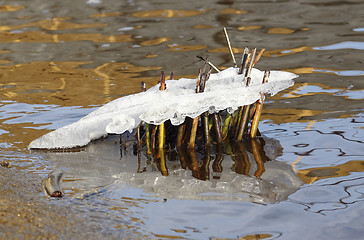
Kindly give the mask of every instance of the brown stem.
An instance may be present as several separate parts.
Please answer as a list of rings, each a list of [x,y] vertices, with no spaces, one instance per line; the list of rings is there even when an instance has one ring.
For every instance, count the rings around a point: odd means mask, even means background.
[[[242,118],[240,124],[239,129],[236,140],[239,141],[241,141],[243,137],[248,121],[249,117],[249,113],[250,105],[245,105],[242,110]]]
[[[188,147],[191,149],[194,149],[195,145],[195,142],[197,130],[199,118],[199,116],[197,116],[197,117],[193,119],[191,131],[190,138],[188,143]]]
[[[217,140],[216,138],[218,144],[222,144],[223,143],[222,134],[222,133],[219,121],[218,114],[216,113],[214,114],[213,115],[213,119],[215,128],[216,136]]]
[[[249,49],[246,47],[245,46],[244,53],[242,58],[242,62],[239,70],[239,74],[243,74],[247,61],[249,52]]]
[[[253,64],[253,66],[255,66],[257,62],[258,62],[265,51],[265,48],[261,49],[255,60]]]
[[[204,130],[205,144],[206,146],[210,144],[209,129],[209,120],[208,118],[209,114],[210,113],[207,112],[203,113],[203,126]]]
[[[253,64],[255,60],[256,50],[258,49],[254,48],[252,53],[251,56],[251,60],[250,60],[248,68],[246,72],[245,77],[249,78],[251,73],[252,67],[253,69]]]
[[[251,128],[250,135],[251,138],[255,138],[256,136],[259,122],[262,110],[264,101],[264,95],[262,95],[261,99],[259,99],[256,103],[256,108],[255,112],[254,117]],[[265,71],[263,80],[263,84],[267,82],[269,77],[270,73],[269,71]]]

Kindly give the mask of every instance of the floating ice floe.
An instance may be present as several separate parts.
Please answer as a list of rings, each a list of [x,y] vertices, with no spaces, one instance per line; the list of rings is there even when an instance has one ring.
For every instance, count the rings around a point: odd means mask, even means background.
[[[69,148],[85,146],[91,141],[99,138],[104,137],[108,134],[121,134],[127,131],[131,131],[138,126],[141,121],[151,124],[158,125],[168,120],[174,125],[178,125],[184,122],[186,117],[194,118],[207,111],[212,113],[227,109],[230,113],[242,106],[251,104],[260,99],[263,94],[272,96],[294,84],[293,79],[299,75],[283,71],[271,71],[268,83],[262,83],[264,72],[257,69],[252,69],[250,85],[247,87],[245,81],[244,74],[238,75],[238,68],[229,68],[219,73],[212,74],[206,84],[204,93],[196,93],[195,90],[197,80],[184,78],[177,80],[172,80],[166,81],[166,91],[160,91],[158,85],[151,88],[145,92],[130,95],[112,101],[87,115],[76,122],[44,135],[30,143],[28,147],[31,149],[50,149]]]

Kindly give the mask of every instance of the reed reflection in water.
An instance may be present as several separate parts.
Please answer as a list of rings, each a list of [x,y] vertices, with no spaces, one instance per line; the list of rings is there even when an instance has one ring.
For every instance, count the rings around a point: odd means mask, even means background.
[[[264,204],[277,202],[287,199],[289,195],[298,190],[303,184],[293,171],[291,165],[274,160],[282,154],[282,148],[278,140],[260,136],[255,139],[247,139],[240,142],[226,141],[222,144],[218,144],[212,141],[210,146],[204,147],[199,144],[200,139],[197,139],[196,150],[183,146],[178,148],[167,138],[166,147],[163,151],[159,150],[154,154],[149,155],[145,144],[138,145],[131,133],[120,135],[110,135],[106,138],[95,141],[78,151],[60,152],[44,152],[46,158],[56,164],[56,168],[64,170],[64,178],[62,184],[65,193],[72,197],[85,198],[93,191],[114,191],[124,185],[140,188],[146,193],[150,193],[156,197],[166,199],[230,200],[247,201]]]

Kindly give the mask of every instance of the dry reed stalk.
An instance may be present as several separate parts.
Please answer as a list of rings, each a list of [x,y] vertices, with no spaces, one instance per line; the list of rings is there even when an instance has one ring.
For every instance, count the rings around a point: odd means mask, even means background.
[[[192,124],[190,138],[188,143],[188,147],[191,149],[194,149],[195,145],[195,142],[197,130],[199,120],[199,116],[195,118],[194,117]]]
[[[242,55],[242,60],[241,65],[239,70],[239,74],[243,74],[248,58],[249,53],[249,49],[246,47],[245,46],[243,57]]]
[[[245,105],[242,109],[242,116],[241,121],[239,127],[238,133],[236,139],[237,141],[241,141],[243,137],[248,121],[249,117],[249,113],[250,105]]]
[[[233,52],[230,42],[228,34],[226,29],[224,26],[224,32],[225,36],[228,46],[233,62],[234,63],[234,67],[238,67],[237,66]]]
[[[205,72],[206,67],[207,63],[207,59],[206,59],[203,70],[201,69],[200,68],[198,79],[196,86],[196,90],[195,91],[196,93],[200,93],[204,92],[207,80],[209,79],[212,70],[211,66],[207,74]],[[190,149],[195,147],[195,142],[198,125],[199,120],[200,116],[197,116],[197,117],[193,119],[191,130],[190,137],[188,144],[188,146]],[[209,136],[207,133],[206,137],[207,139],[206,143],[207,145],[209,141],[208,136]]]
[[[159,150],[164,149],[165,137],[165,130],[164,123],[161,123],[159,126]],[[165,79],[165,75],[163,71],[161,73],[161,77],[160,90],[163,91],[166,89]]]
[[[261,113],[262,111],[264,100],[264,95],[262,95],[261,99],[259,99],[256,103],[256,108],[254,116],[251,127],[250,136],[251,138],[255,138],[256,136],[259,122]],[[263,84],[267,82],[270,74],[270,71],[265,71],[263,80]]]
[[[258,62],[265,51],[265,48],[261,49],[255,60],[253,64],[253,66],[255,66],[257,62]]]
[[[236,124],[237,128],[235,134],[237,141],[241,141],[249,118],[249,111],[250,107],[251,106],[247,105],[240,109],[239,116],[238,120]],[[249,86],[251,78],[250,75],[251,75],[251,71],[253,67],[253,63],[255,58],[256,52],[256,48],[254,48],[252,53],[248,68],[247,68],[245,76],[246,82],[246,86]]]
[[[256,50],[258,49],[254,48],[252,53],[251,56],[251,57],[248,68],[245,75],[246,78],[250,78],[251,71],[253,67],[253,64],[255,60]]]
[[[202,56],[195,56],[198,58],[202,60],[203,61],[207,62],[215,71],[220,72],[221,72],[216,66],[209,61],[208,62],[206,58],[205,60]]]

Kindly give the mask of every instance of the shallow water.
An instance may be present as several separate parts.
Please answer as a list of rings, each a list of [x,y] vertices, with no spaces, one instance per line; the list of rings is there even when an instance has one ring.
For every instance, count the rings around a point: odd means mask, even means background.
[[[62,183],[67,198],[56,203],[78,208],[89,220],[103,225],[105,237],[117,235],[132,237],[205,239],[211,237],[221,238],[284,239],[358,239],[362,234],[364,183],[364,116],[363,112],[364,86],[363,77],[364,21],[362,11],[364,5],[363,1],[219,1],[212,3],[208,1],[111,1],[54,2],[40,1],[14,1],[0,4],[0,95],[0,158],[22,169],[45,177],[54,170],[62,170],[66,173]],[[273,160],[292,170],[303,185],[278,201],[258,201],[236,198],[237,193],[213,192],[214,197],[207,199],[171,191],[167,194],[162,188],[151,189],[150,185],[123,181],[139,167],[131,149],[121,159],[117,138],[96,142],[79,152],[65,153],[30,152],[26,148],[30,141],[52,130],[73,122],[113,99],[139,91],[142,80],[150,87],[158,81],[160,71],[174,72],[177,79],[182,76],[196,76],[201,65],[195,55],[209,56],[209,60],[220,68],[232,66],[222,31],[223,26],[227,27],[238,60],[245,46],[268,49],[256,66],[262,70],[269,69],[287,70],[301,75],[292,88],[266,99],[259,128],[263,135],[278,142],[284,150]],[[223,174],[229,179],[241,175],[232,171],[233,160],[226,157]],[[192,182],[192,172],[177,172]],[[159,173],[149,165],[146,174]],[[145,178],[156,179],[159,175],[150,175]],[[172,161],[169,169],[177,168]],[[185,193],[191,193],[195,188],[189,188]]]

